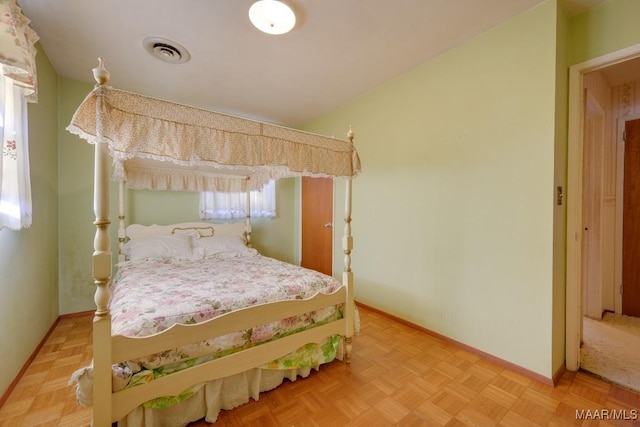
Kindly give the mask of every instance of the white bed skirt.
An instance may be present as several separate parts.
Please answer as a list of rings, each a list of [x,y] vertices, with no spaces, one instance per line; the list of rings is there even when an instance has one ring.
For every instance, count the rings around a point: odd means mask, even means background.
[[[200,389],[191,397],[173,406],[163,409],[146,408],[141,405],[128,414],[126,418],[118,422],[118,427],[182,427],[190,423],[204,418],[208,423],[214,423],[217,419],[219,412],[223,409],[227,410],[235,408],[248,402],[250,398],[255,400],[259,400],[259,393],[277,388],[286,378],[294,382],[298,376],[305,378],[310,374],[312,369],[318,370],[318,368],[308,368],[288,370],[271,370],[255,368],[232,376],[202,384]]]
[[[286,378],[293,382],[299,377],[306,378],[314,370],[319,371],[319,366],[305,368],[286,370],[278,370],[254,368],[244,372],[220,379],[199,384],[199,388],[194,395],[175,405],[163,409],[149,408],[140,405],[117,423],[117,427],[183,427],[190,423],[204,418],[208,423],[214,423],[222,409],[229,410],[245,404],[251,399],[258,400],[260,393],[277,388]],[[76,392],[79,403],[84,406],[92,406],[92,372],[90,367],[77,371],[77,377],[71,381],[78,381]]]

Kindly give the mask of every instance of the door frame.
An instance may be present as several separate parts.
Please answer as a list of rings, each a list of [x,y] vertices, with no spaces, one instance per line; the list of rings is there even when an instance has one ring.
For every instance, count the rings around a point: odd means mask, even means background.
[[[580,346],[582,335],[582,236],[583,225],[582,220],[583,179],[584,107],[583,78],[584,74],[622,62],[640,57],[640,43],[572,66],[569,70],[568,130],[567,185],[567,223],[566,246],[566,319],[565,354],[566,368],[571,371],[577,371],[580,366]]]

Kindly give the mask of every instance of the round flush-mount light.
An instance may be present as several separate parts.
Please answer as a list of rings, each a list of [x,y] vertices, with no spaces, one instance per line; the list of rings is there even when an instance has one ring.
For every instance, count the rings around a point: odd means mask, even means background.
[[[259,0],[252,5],[249,10],[249,17],[252,24],[259,30],[268,34],[278,35],[287,33],[292,30],[296,22],[296,17],[292,9],[286,4],[277,0]]]
[[[159,37],[144,37],[143,44],[144,48],[153,56],[162,61],[175,64],[184,63],[190,60],[190,54],[186,48],[175,42],[165,38]]]

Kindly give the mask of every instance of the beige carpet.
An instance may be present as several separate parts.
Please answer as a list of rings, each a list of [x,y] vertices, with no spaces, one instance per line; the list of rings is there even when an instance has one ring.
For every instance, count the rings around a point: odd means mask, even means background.
[[[595,320],[587,317],[583,317],[583,344],[581,348],[581,368],[619,385],[635,390],[640,392],[640,318],[620,315],[606,312],[602,320]]]

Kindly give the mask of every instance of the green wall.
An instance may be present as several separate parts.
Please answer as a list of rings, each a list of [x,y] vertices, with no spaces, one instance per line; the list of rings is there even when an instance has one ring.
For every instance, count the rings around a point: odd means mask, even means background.
[[[516,364],[549,378],[563,361],[553,361],[554,279],[561,290],[565,283],[554,272],[554,249],[554,195],[556,167],[556,62],[559,42],[556,38],[557,4],[552,0],[380,86],[360,98],[308,124],[307,130],[338,135],[352,123],[363,166],[363,174],[354,180],[353,232],[354,236],[353,267],[357,300]],[[336,217],[340,217],[343,207],[336,206]]]
[[[0,230],[0,347],[2,351],[2,367],[0,371],[0,396],[5,391],[58,317],[58,282],[57,253],[58,235],[57,136],[57,104],[58,94],[56,74],[44,53],[40,50],[36,57],[39,86],[39,103],[28,105],[30,166],[33,214],[32,227],[20,231]]]
[[[592,8],[588,11],[571,19],[569,37],[569,66],[594,58],[640,43],[640,27],[639,23],[640,13],[640,0],[611,0],[602,3]]]
[[[353,258],[357,299],[550,378],[563,367],[565,347],[566,204],[554,204],[556,187],[566,189],[568,66],[640,43],[640,3],[636,0],[610,0],[569,19],[554,0],[550,0],[501,26],[414,69],[307,125],[307,130],[338,135],[352,123],[363,164],[363,175],[354,180],[353,228],[355,239]],[[342,185],[337,185],[336,219],[342,216]],[[335,254],[342,252],[337,241]]]

